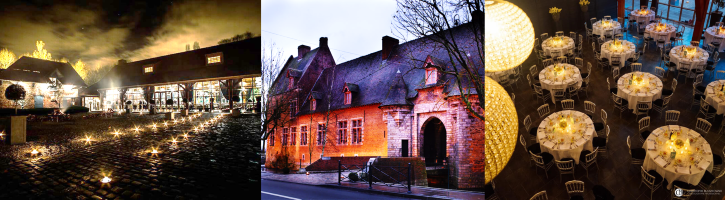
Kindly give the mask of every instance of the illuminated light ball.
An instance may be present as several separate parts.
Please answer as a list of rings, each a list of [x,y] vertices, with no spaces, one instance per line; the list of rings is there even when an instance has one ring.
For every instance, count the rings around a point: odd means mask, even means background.
[[[535,39],[533,26],[530,19],[520,8],[513,4],[506,1],[498,0],[485,0],[485,65],[485,73],[501,72],[512,69],[521,64],[529,57],[534,46]]]
[[[485,105],[484,109],[485,119],[485,159],[486,163],[485,168],[485,184],[487,184],[497,176],[508,163],[514,151],[517,139],[518,127],[518,118],[515,107],[510,97],[505,89],[500,85],[489,77],[485,77]]]

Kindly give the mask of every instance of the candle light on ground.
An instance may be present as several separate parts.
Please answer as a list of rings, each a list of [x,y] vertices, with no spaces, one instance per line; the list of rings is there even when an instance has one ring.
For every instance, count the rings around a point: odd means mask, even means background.
[[[36,155],[40,152],[36,149],[34,149],[31,151],[31,155],[35,156]]]
[[[114,133],[114,137],[117,137],[122,133],[118,132],[118,130],[114,130],[113,135]]]
[[[102,184],[103,183],[109,183],[112,179],[106,176],[103,177],[105,178],[101,179]]]

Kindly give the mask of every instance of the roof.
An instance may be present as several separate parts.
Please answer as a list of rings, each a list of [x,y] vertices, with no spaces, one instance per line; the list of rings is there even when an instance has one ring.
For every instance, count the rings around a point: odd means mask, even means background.
[[[189,51],[127,63],[120,63],[112,69],[109,72],[99,83],[98,89],[121,87],[127,87],[185,81],[247,75],[261,75],[261,52],[259,51],[261,46],[261,37],[256,37],[250,39]],[[222,63],[207,65],[207,54],[220,53],[222,53]],[[144,73],[144,67],[153,65],[153,73]]]
[[[70,64],[66,63],[46,60],[23,56],[6,69],[0,72],[0,79],[18,81],[40,83],[48,83],[51,77],[56,77],[62,84],[69,85],[67,84],[84,87],[87,86],[80,76]]]
[[[287,73],[291,73],[291,74],[299,72],[301,76],[308,67],[312,62],[317,55],[320,49],[319,48],[315,48],[302,56],[302,58],[295,58],[291,56],[289,57],[287,62],[281,72]],[[279,78],[283,76],[278,75],[274,83],[276,83],[271,87],[275,94],[279,94],[284,93],[288,91],[289,79],[287,78]]]
[[[310,97],[311,95],[311,98],[319,100],[320,99],[322,99],[323,95],[321,93],[314,91],[312,91]]]
[[[298,115],[316,112],[323,112],[327,110],[327,106],[321,106],[331,102],[330,109],[334,110],[375,104],[386,105],[410,105],[410,100],[418,95],[418,90],[440,85],[449,96],[454,96],[454,84],[458,82],[454,75],[440,73],[438,84],[430,85],[425,85],[425,60],[429,57],[437,65],[447,71],[454,69],[445,49],[438,46],[428,37],[424,37],[394,46],[387,60],[382,60],[382,51],[374,52],[323,70],[312,90],[326,95],[331,88],[331,101],[325,96],[317,102],[317,110],[309,111],[309,97],[302,103]],[[475,41],[469,29],[464,29],[461,25],[451,30],[459,45],[472,55],[478,54],[476,45],[469,45]],[[351,104],[345,105],[343,89],[346,85],[356,87],[357,92],[353,95]],[[482,62],[472,59],[475,66],[482,66]],[[469,85],[469,80],[460,80],[465,85]],[[484,77],[484,70],[480,69],[478,73]],[[401,72],[400,77],[396,79],[398,70]],[[471,94],[475,94],[475,89],[472,88]],[[279,83],[286,80],[278,78]]]

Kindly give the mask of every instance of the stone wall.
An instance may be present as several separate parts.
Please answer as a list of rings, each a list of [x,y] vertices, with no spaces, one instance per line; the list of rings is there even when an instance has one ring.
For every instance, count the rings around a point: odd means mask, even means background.
[[[23,82],[19,84],[26,90],[24,106],[20,107],[19,105],[18,109],[30,109],[35,107],[35,95],[44,95],[43,102],[43,107],[46,108],[53,107],[57,107],[57,104],[50,101],[52,100],[48,92],[44,92],[43,88],[40,86],[44,84],[33,83]],[[0,108],[14,108],[15,102],[5,98],[5,91],[7,87],[18,82],[13,81],[7,81],[3,80],[0,86]]]

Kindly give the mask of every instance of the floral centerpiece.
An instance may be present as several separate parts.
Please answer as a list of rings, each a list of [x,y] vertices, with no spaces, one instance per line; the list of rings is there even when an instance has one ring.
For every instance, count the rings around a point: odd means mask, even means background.
[[[646,5],[644,8],[643,6],[640,10],[639,9],[637,13],[640,15],[645,15],[649,14],[649,9],[646,9]]]
[[[553,7],[549,9],[549,12],[552,16],[554,20],[554,21],[558,21],[560,17],[560,14],[562,9],[555,7]]]
[[[683,48],[683,52],[682,52],[684,57],[692,59],[697,53],[697,48],[693,46],[688,46]]]
[[[588,10],[588,5],[591,3],[587,0],[580,0],[579,2],[582,12],[587,12]]]
[[[550,41],[550,45],[553,47],[558,47],[562,46],[563,42],[562,37],[558,36],[559,37],[552,37],[552,39]]]
[[[717,30],[717,34],[720,35],[725,35],[725,26],[722,26],[722,25],[718,27]]]
[[[655,25],[655,29],[657,32],[661,32],[666,30],[667,29],[667,25],[661,22],[658,22],[656,26]]]

